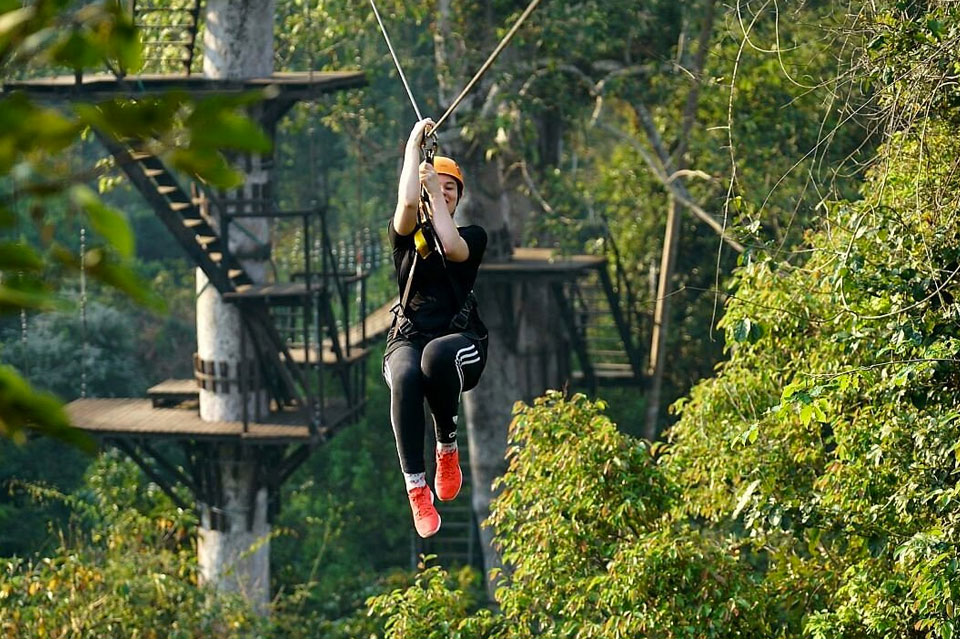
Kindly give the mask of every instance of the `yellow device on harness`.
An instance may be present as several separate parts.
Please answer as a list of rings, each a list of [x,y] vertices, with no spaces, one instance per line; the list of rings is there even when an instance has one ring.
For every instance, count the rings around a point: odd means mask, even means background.
[[[424,191],[421,196],[421,201],[418,210],[418,225],[414,235],[414,243],[417,252],[422,259],[425,259],[433,253],[434,249],[438,247],[437,239],[432,224],[432,208]]]
[[[421,258],[425,259],[432,253],[433,249],[430,241],[427,237],[424,228],[422,227],[415,232],[414,239],[415,247]]]

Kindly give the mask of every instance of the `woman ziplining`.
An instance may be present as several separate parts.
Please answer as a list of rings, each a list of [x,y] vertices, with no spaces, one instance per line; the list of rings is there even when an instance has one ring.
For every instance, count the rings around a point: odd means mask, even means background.
[[[434,495],[426,481],[424,457],[425,420],[422,401],[427,400],[433,419],[436,438],[435,494],[442,502],[454,499],[459,492],[462,481],[456,437],[457,419],[461,394],[477,385],[487,360],[487,331],[480,318],[472,291],[488,240],[485,230],[475,225],[457,227],[453,219],[464,189],[463,173],[453,160],[439,155],[420,162],[420,151],[426,131],[434,122],[427,118],[415,124],[406,145],[398,192],[397,206],[388,228],[401,298],[388,338],[382,371],[390,391],[390,417],[415,527],[421,538],[437,533],[442,522],[433,503]]]
[[[484,63],[437,122],[423,118],[404,75],[374,0],[369,2],[418,120],[408,137],[399,184],[397,207],[388,227],[400,295],[383,360],[383,374],[390,391],[390,417],[415,527],[420,537],[430,537],[438,532],[442,521],[434,505],[434,494],[426,480],[424,457],[425,422],[422,402],[427,399],[433,419],[436,438],[436,495],[442,502],[456,498],[462,483],[456,435],[460,396],[477,385],[487,360],[488,333],[480,317],[472,290],[487,243],[486,231],[477,225],[457,227],[453,218],[465,190],[462,169],[450,158],[435,155],[437,131],[502,51],[541,0],[533,0]]]

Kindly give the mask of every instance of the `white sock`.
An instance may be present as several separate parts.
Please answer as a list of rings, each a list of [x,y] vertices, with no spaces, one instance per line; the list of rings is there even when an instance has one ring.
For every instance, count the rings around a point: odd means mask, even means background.
[[[437,448],[438,452],[443,453],[450,453],[458,450],[458,445],[456,441],[449,443],[438,443]]]
[[[427,486],[425,473],[403,473],[407,492],[409,492],[415,488],[419,488]]]

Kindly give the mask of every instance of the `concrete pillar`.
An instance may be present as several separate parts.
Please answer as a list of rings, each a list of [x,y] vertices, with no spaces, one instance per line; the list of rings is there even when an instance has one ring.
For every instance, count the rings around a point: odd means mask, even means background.
[[[219,495],[213,501],[220,512],[212,512],[209,504],[200,504],[201,517],[198,556],[202,580],[222,590],[242,593],[259,610],[265,614],[269,600],[269,524],[267,518],[268,491],[259,468],[257,448],[241,444],[221,445],[210,462],[219,466],[217,470]],[[238,79],[269,76],[273,70],[274,0],[209,0],[206,4],[204,43],[204,73],[205,77]],[[228,363],[229,376],[236,376],[241,357],[241,323],[238,308],[224,301],[198,268],[197,273],[197,327],[198,355],[202,360]],[[270,242],[269,221],[261,217],[233,221],[229,228],[229,250],[237,256],[254,281],[264,281],[269,262],[258,251]],[[231,384],[228,391],[200,390],[200,413],[203,420],[239,421],[244,417],[241,396],[236,384]],[[270,158],[244,157],[236,166],[245,173],[246,182],[240,189],[225,196],[231,199],[248,199],[270,197]],[[258,401],[263,412],[266,408],[265,395],[250,398],[248,416],[255,415]],[[222,237],[223,229],[220,210],[213,206],[210,211]],[[247,360],[254,358],[252,343],[247,341]]]

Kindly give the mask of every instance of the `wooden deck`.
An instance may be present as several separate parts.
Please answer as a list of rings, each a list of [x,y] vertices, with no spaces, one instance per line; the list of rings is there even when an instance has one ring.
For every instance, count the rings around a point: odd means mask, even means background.
[[[181,74],[143,74],[118,79],[112,74],[97,74],[83,75],[79,84],[73,74],[24,80],[7,80],[2,87],[4,91],[22,90],[36,96],[64,97],[81,95],[88,99],[94,100],[157,94],[174,90],[188,91],[194,94],[221,94],[238,93],[271,87],[276,87],[279,99],[308,99],[326,93],[365,86],[367,82],[363,72],[347,71],[343,72],[276,72],[267,77],[237,80],[207,78],[201,75],[185,76]]]
[[[186,401],[198,400],[199,396],[199,387],[195,379],[167,379],[147,390],[147,395],[155,407],[176,405]]]
[[[309,428],[303,414],[293,411],[271,415],[260,423],[249,423],[246,431],[242,422],[226,421],[209,422],[201,420],[198,411],[179,408],[155,408],[151,399],[123,399],[79,399],[68,404],[66,408],[73,425],[96,436],[206,440],[239,440],[265,444],[303,443],[310,440]],[[345,407],[327,408],[328,426],[319,428],[320,437],[329,434],[351,414]]]
[[[338,360],[335,354],[330,347],[329,340],[325,340],[323,352],[323,365],[351,364],[365,358],[368,354],[370,350],[354,345],[351,347],[349,357],[344,350],[343,360]],[[288,350],[293,361],[298,364],[303,365],[306,363],[306,349],[302,346],[288,346]],[[316,364],[318,356],[317,348],[312,344],[309,350],[310,364]]]
[[[223,293],[223,300],[238,302],[260,300],[280,302],[285,302],[290,305],[299,305],[304,303],[304,299],[310,294],[324,291],[326,286],[321,282],[313,282],[309,288],[304,282],[292,282],[288,283],[281,283],[246,285],[234,292]]]
[[[519,247],[514,249],[511,260],[504,262],[490,262],[481,264],[479,277],[484,278],[501,279],[528,276],[535,276],[568,279],[584,275],[589,271],[606,265],[606,258],[601,256],[583,255],[563,255],[551,248],[539,248]]]
[[[366,340],[363,339],[362,326],[358,323],[352,326],[349,331],[349,335],[350,344],[368,344],[383,337],[390,328],[393,318],[391,310],[397,303],[399,299],[393,299],[377,309],[369,313],[364,320]],[[341,332],[341,343],[343,343],[344,336]]]

